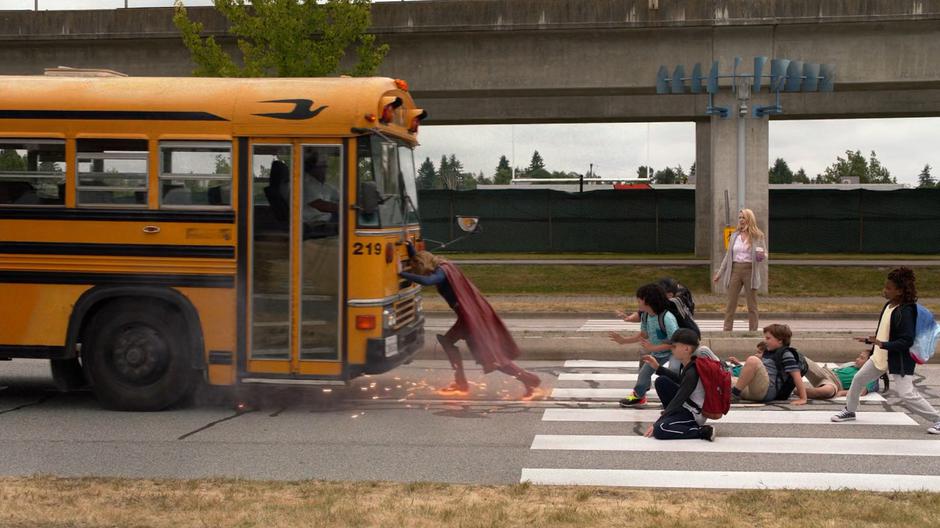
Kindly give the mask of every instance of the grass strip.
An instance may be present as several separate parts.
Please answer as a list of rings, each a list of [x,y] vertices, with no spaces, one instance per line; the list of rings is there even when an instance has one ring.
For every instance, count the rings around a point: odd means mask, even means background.
[[[138,526],[176,528],[183,526],[246,527],[272,528],[302,526],[357,527],[490,527],[509,528],[609,526],[616,527],[663,526],[674,528],[712,527],[747,528],[758,526],[766,528],[836,527],[844,524],[890,528],[935,527],[940,506],[940,494],[924,492],[884,493],[845,491],[754,491],[636,490],[612,488],[547,487],[522,484],[507,486],[475,486],[420,483],[332,482],[310,481],[288,482],[249,481],[232,479],[174,480],[32,477],[0,479],[0,525],[7,527],[63,527]]]
[[[695,295],[710,293],[710,278],[706,266],[650,266],[628,265],[592,266],[564,265],[541,265],[537,266],[488,264],[484,265],[468,265],[460,266],[470,279],[486,294],[595,294],[632,296],[639,286],[666,276],[672,276],[690,288]],[[771,296],[786,297],[873,297],[877,300],[890,267],[838,266],[771,266],[769,286]],[[923,297],[940,297],[940,267],[916,268],[918,293]]]

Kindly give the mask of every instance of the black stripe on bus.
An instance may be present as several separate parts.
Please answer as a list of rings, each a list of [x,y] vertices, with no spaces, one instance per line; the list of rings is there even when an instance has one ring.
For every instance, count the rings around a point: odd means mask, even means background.
[[[168,211],[121,209],[76,209],[36,207],[30,208],[18,207],[5,208],[0,205],[0,219],[53,220],[119,221],[134,221],[188,223],[234,223],[236,214],[232,211]]]
[[[66,350],[64,346],[48,346],[26,345],[0,345],[0,358],[48,359],[64,359],[66,356]]]
[[[51,119],[74,120],[114,120],[177,121],[228,121],[228,119],[206,112],[190,111],[143,111],[119,110],[0,110],[0,119]]]
[[[128,244],[67,243],[7,242],[0,242],[0,254],[78,255],[109,256],[150,257],[207,258],[232,259],[235,255],[235,248],[231,246],[215,246]]]
[[[255,242],[249,238],[249,191],[252,187],[251,175],[249,173],[249,140],[244,137],[239,137],[237,141],[237,166],[236,173],[238,189],[238,208],[237,231],[238,240],[237,251],[236,326],[236,369],[240,375],[247,372],[247,332],[248,322],[247,311],[248,289],[248,251],[249,245]]]
[[[158,274],[62,272],[11,271],[0,271],[0,283],[41,284],[117,285],[150,286],[185,287],[222,288],[232,288],[234,284],[234,277],[223,275],[167,274]]]

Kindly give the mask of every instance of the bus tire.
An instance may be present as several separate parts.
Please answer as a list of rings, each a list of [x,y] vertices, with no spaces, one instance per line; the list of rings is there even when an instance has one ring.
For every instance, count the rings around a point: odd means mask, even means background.
[[[57,389],[62,392],[66,392],[83,389],[88,385],[82,365],[77,358],[72,358],[68,359],[54,359],[50,360],[50,367],[52,376]]]
[[[186,322],[180,313],[160,302],[119,300],[111,302],[94,314],[84,336],[82,350],[85,372],[100,403],[106,408],[127,411],[160,411],[189,398],[196,385],[196,370],[192,368],[191,353],[188,346]]]

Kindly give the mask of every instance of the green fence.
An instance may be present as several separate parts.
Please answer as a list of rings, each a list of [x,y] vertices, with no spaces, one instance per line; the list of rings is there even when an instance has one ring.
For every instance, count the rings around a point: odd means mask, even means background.
[[[490,252],[561,252],[690,253],[694,251],[695,221],[694,190],[664,190],[594,191],[581,194],[539,189],[509,190],[448,191],[440,190],[420,191],[419,201],[425,238],[448,242],[462,234],[454,220],[455,214],[481,217],[482,232],[458,242],[448,248],[455,251]],[[793,190],[770,190],[770,227],[772,250],[780,252],[807,253],[940,253],[940,189],[910,189],[891,191],[809,189]]]

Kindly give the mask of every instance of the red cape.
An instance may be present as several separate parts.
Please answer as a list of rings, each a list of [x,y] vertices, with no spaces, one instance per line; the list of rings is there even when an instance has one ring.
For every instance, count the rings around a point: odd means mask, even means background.
[[[457,300],[456,312],[458,317],[457,325],[463,325],[465,332],[465,338],[474,357],[486,374],[510,362],[520,356],[520,350],[505,325],[492,307],[475,286],[456,266],[449,262],[442,262],[440,266],[444,272]]]

